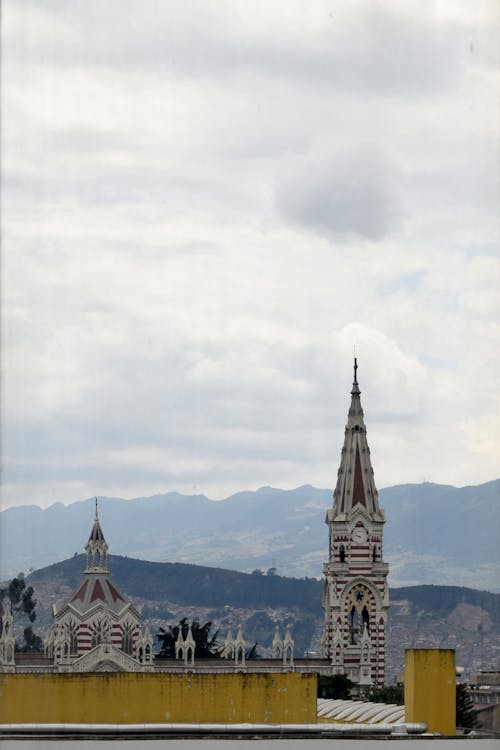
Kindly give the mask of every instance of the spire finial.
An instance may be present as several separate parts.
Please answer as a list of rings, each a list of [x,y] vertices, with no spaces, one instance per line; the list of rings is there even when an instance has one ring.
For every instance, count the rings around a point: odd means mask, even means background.
[[[358,366],[357,361],[357,357],[354,357],[354,384],[358,385],[357,380],[357,372]]]
[[[98,499],[96,495],[95,500],[95,520],[98,520]]]

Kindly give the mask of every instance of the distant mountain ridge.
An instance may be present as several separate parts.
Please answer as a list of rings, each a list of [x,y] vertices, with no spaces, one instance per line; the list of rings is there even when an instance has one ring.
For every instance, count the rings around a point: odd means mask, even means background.
[[[175,492],[131,500],[104,497],[100,501],[100,515],[111,552],[154,561],[174,561],[247,571],[276,567],[283,576],[320,576],[328,548],[325,512],[332,502],[331,490],[304,486],[291,490],[263,487],[256,491],[239,492],[222,501],[212,501],[202,495],[183,495]],[[500,479],[482,485],[459,488],[428,483],[389,487],[380,491],[380,502],[386,513],[385,556],[391,567],[391,586],[440,583],[499,590]],[[0,568],[4,577],[64,559],[82,551],[88,535],[93,515],[93,500],[89,499],[66,506],[60,503],[43,510],[36,506],[21,506],[0,512],[1,553]]]

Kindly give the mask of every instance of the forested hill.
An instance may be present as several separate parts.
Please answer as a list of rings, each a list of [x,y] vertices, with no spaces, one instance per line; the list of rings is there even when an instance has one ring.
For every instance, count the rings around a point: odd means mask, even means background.
[[[189,606],[212,607],[226,606],[251,608],[282,607],[293,607],[298,605],[302,609],[315,614],[321,609],[322,582],[312,578],[299,579],[282,577],[277,575],[265,575],[259,571],[251,574],[223,569],[180,563],[156,563],[119,556],[109,556],[110,570],[113,580],[128,596],[151,600],[166,600]],[[74,588],[81,579],[85,564],[85,555],[75,555],[74,557],[36,571],[28,577],[34,587],[39,582],[54,581]]]
[[[272,607],[296,608],[311,615],[317,615],[321,612],[322,581],[312,578],[296,579],[256,572],[249,574],[230,570],[179,563],[156,563],[119,556],[110,556],[110,569],[113,580],[130,597],[145,600],[165,600],[188,606],[213,608],[227,606],[238,608],[266,609]],[[500,625],[500,595],[463,587],[430,585],[423,585],[390,589],[391,601],[407,601],[416,612],[425,612],[434,617],[443,617],[461,604],[479,607],[488,613],[491,622]],[[32,584],[51,582],[74,588],[81,579],[85,565],[84,555],[76,555],[69,559],[34,572],[28,577]]]
[[[224,634],[243,625],[245,639],[250,643],[258,642],[261,647],[270,647],[276,624],[283,628],[287,623],[292,626],[297,655],[319,652],[323,621],[322,602],[322,581],[314,578],[289,578],[262,572],[246,573],[191,564],[149,562],[121,556],[110,556],[110,576],[126,596],[142,606],[144,619],[155,633],[168,623],[177,623],[183,616],[213,622],[214,630]],[[500,595],[456,586],[420,585],[390,589],[391,606],[389,615],[387,639],[387,681],[392,682],[397,672],[403,668],[405,647],[455,648],[457,663],[472,671],[485,667],[498,669],[500,649]],[[81,580],[85,566],[84,555],[76,555],[71,558],[31,573],[28,581],[34,586],[38,613],[36,627],[42,636],[52,620],[51,606],[62,604]]]
[[[390,595],[393,602],[407,600],[415,610],[432,613],[435,617],[445,617],[458,606],[464,604],[474,607],[479,607],[488,613],[492,623],[500,628],[500,594],[456,586],[420,585],[409,587],[402,587],[390,589]]]

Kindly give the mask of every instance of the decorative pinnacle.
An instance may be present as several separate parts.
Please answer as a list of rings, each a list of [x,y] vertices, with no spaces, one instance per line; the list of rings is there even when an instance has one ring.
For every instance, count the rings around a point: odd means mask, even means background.
[[[357,379],[357,369],[358,371],[357,357],[354,357],[354,375],[353,386],[351,391],[351,395],[360,395],[360,392]]]
[[[95,520],[98,520],[98,499],[99,498],[95,497]]]

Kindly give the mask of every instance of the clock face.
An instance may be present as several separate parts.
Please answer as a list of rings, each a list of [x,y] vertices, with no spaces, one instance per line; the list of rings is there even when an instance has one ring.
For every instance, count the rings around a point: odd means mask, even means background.
[[[367,536],[366,530],[361,527],[359,527],[354,529],[352,533],[352,540],[357,543],[362,543],[366,542]]]

